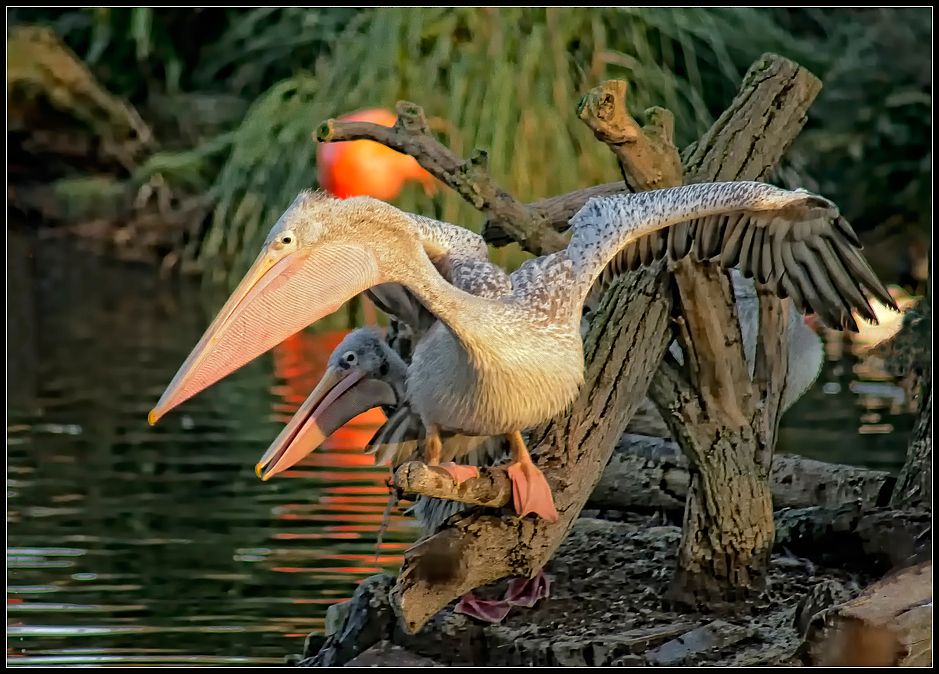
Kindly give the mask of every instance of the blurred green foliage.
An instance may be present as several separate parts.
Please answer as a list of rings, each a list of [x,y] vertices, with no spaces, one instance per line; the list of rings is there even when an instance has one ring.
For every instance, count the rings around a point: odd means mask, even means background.
[[[881,225],[915,225],[921,232],[930,232],[931,154],[932,9],[928,7],[912,8],[842,8],[781,10],[780,25],[805,39],[810,48],[802,62],[824,82],[823,89],[810,111],[808,124],[789,153],[799,157],[802,175],[816,183],[809,187],[833,199],[859,232]]]
[[[675,113],[679,148],[697,137],[730,100],[746,67],[763,52],[774,51],[806,65],[826,83],[806,130],[788,158],[797,180],[835,199],[862,229],[891,217],[928,219],[931,97],[930,9],[574,8],[380,8],[132,9],[10,9],[11,22],[50,22],[110,91],[131,101],[154,126],[164,148],[141,167],[137,182],[156,172],[174,188],[206,193],[215,206],[209,223],[191,239],[186,254],[222,276],[244,268],[268,230],[299,190],[316,185],[316,144],[310,136],[322,120],[366,107],[392,108],[399,99],[415,101],[434,119],[442,141],[466,157],[476,147],[488,150],[495,179],[521,199],[528,201],[619,178],[613,157],[574,116],[578,95],[608,77],[630,81],[629,101],[638,119],[647,107],[660,104]],[[399,206],[476,228],[480,215],[451,192],[429,197],[416,185],[396,200]]]

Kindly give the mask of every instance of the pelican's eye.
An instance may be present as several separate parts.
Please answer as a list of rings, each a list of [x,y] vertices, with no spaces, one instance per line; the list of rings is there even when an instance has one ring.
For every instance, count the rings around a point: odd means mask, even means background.
[[[389,370],[389,365],[387,361],[383,361],[379,369],[381,375],[387,375]]]
[[[357,364],[357,355],[353,352],[350,351],[343,355],[342,360],[347,366],[351,366]]]
[[[272,245],[279,248],[291,248],[297,245],[297,237],[292,229],[286,229],[278,234],[278,236],[272,241]]]

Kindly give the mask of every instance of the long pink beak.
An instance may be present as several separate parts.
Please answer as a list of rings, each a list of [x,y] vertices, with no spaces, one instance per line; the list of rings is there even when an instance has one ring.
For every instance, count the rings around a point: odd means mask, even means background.
[[[257,475],[264,480],[291,467],[322,444],[326,438],[354,417],[374,407],[395,404],[395,396],[389,384],[376,380],[365,379],[366,371],[359,369],[346,369],[330,367],[317,386],[281,432],[256,466]]]
[[[271,244],[262,252],[181,367],[148,418],[151,426],[168,411],[312,323],[337,309],[350,298],[379,282],[379,273],[375,257],[366,247],[354,245],[321,245],[311,250],[282,251]]]

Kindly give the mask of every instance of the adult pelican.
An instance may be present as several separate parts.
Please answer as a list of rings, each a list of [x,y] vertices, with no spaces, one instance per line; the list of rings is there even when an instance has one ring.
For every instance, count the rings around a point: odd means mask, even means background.
[[[428,454],[439,453],[440,429],[467,435],[506,435],[515,461],[509,468],[515,493],[530,511],[549,517],[555,512],[548,485],[529,457],[519,432],[551,418],[573,401],[583,381],[584,363],[579,327],[583,303],[595,281],[608,269],[611,274],[639,259],[643,264],[663,255],[678,259],[692,251],[700,259],[716,259],[726,268],[736,267],[835,328],[858,330],[851,310],[872,321],[877,319],[862,291],[865,287],[888,306],[896,305],[860,253],[859,239],[831,201],[802,190],[790,191],[755,182],[697,184],[647,192],[593,198],[570,220],[572,236],[567,249],[527,261],[510,276],[511,294],[501,299],[480,298],[459,289],[441,275],[438,266],[473,275],[475,262],[463,263],[467,247],[480,244],[447,228],[368,197],[337,200],[316,192],[303,192],[274,225],[256,262],[193,350],[150,415],[151,424],[175,406],[365,290],[381,283],[404,285],[439,320],[417,347],[407,375],[407,395],[427,430]]]
[[[365,327],[354,330],[345,336],[330,355],[326,372],[316,387],[258,464],[259,472],[266,467],[265,477],[281,472],[318,447],[325,438],[354,417],[374,407],[382,407],[388,418],[364,450],[375,455],[376,465],[389,464],[393,473],[403,462],[417,459],[425,428],[406,398],[407,362],[391,345],[396,338],[385,340],[377,328]],[[789,369],[784,386],[781,404],[785,411],[816,381],[823,359],[823,346],[819,337],[790,305],[790,317],[787,339]],[[480,599],[471,592],[462,597],[455,610],[488,622],[499,623],[513,606],[533,606],[539,599],[548,595],[550,584],[543,571],[534,577],[514,579],[502,600]],[[448,462],[456,460],[474,467],[492,465],[507,458],[510,451],[501,437],[480,437],[448,435],[442,437],[442,458]],[[752,283],[733,269],[732,278],[742,337],[744,355],[752,377],[758,331],[758,300]],[[420,496],[411,509],[421,524],[422,537],[431,536],[447,518],[467,507],[462,503]],[[413,323],[409,326],[420,337],[433,322],[399,290],[382,288],[374,297],[377,304],[398,315],[408,316]],[[602,290],[598,287],[584,306],[586,315],[594,311]],[[345,380],[355,382],[337,396],[330,393]],[[678,359],[683,358],[674,341],[669,347]],[[582,338],[590,324],[586,317],[581,326]]]

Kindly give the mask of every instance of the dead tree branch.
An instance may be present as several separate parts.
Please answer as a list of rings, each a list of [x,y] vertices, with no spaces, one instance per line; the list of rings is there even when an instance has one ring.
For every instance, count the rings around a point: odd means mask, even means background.
[[[476,149],[469,160],[464,160],[445,147],[431,135],[422,108],[412,103],[401,101],[395,106],[399,117],[391,128],[367,122],[327,120],[315,131],[318,142],[339,142],[365,139],[375,141],[397,151],[413,156],[423,168],[454,190],[492,221],[499,224],[528,249],[540,256],[566,248],[567,240],[548,226],[542,214],[517,200],[497,184],[488,172],[488,153]]]
[[[323,143],[362,140],[371,140],[413,157],[424,169],[453,189],[487,217],[482,229],[483,238],[496,245],[505,245],[515,240],[535,255],[544,255],[566,248],[567,240],[558,233],[567,229],[569,219],[592,197],[618,193],[627,190],[625,183],[611,183],[587,188],[559,196],[543,199],[528,205],[521,203],[497,184],[488,171],[488,153],[476,149],[470,159],[465,160],[440,143],[430,132],[422,108],[412,103],[401,101],[396,106],[398,118],[393,128],[367,122],[327,120],[316,129],[316,140]]]
[[[546,225],[558,232],[562,232],[567,229],[569,220],[590,198],[615,194],[630,191],[624,182],[616,182],[582,189],[559,196],[541,199],[528,205],[530,209],[542,216]],[[498,247],[504,246],[515,241],[503,228],[498,221],[490,216],[485,222],[481,230],[481,234],[487,242]]]
[[[825,667],[876,666],[932,666],[932,562],[928,561],[903,570],[868,587],[863,594],[855,599],[821,612],[812,619],[799,653],[804,665]]]
[[[457,486],[448,473],[441,468],[429,466],[416,460],[402,465],[395,471],[394,481],[397,487],[405,492],[430,497],[451,500],[469,504],[497,508],[505,506],[512,497],[512,484],[504,467],[480,468],[478,477],[469,479]]]
[[[607,144],[619,160],[625,183],[635,192],[677,186],[682,182],[681,160],[673,143],[674,127],[674,118],[671,112],[662,108],[655,107],[645,111],[650,123],[641,128],[629,115],[624,104],[628,86],[626,82],[619,80],[610,80],[593,89],[582,98],[578,110],[578,116],[593,132],[597,139]]]

